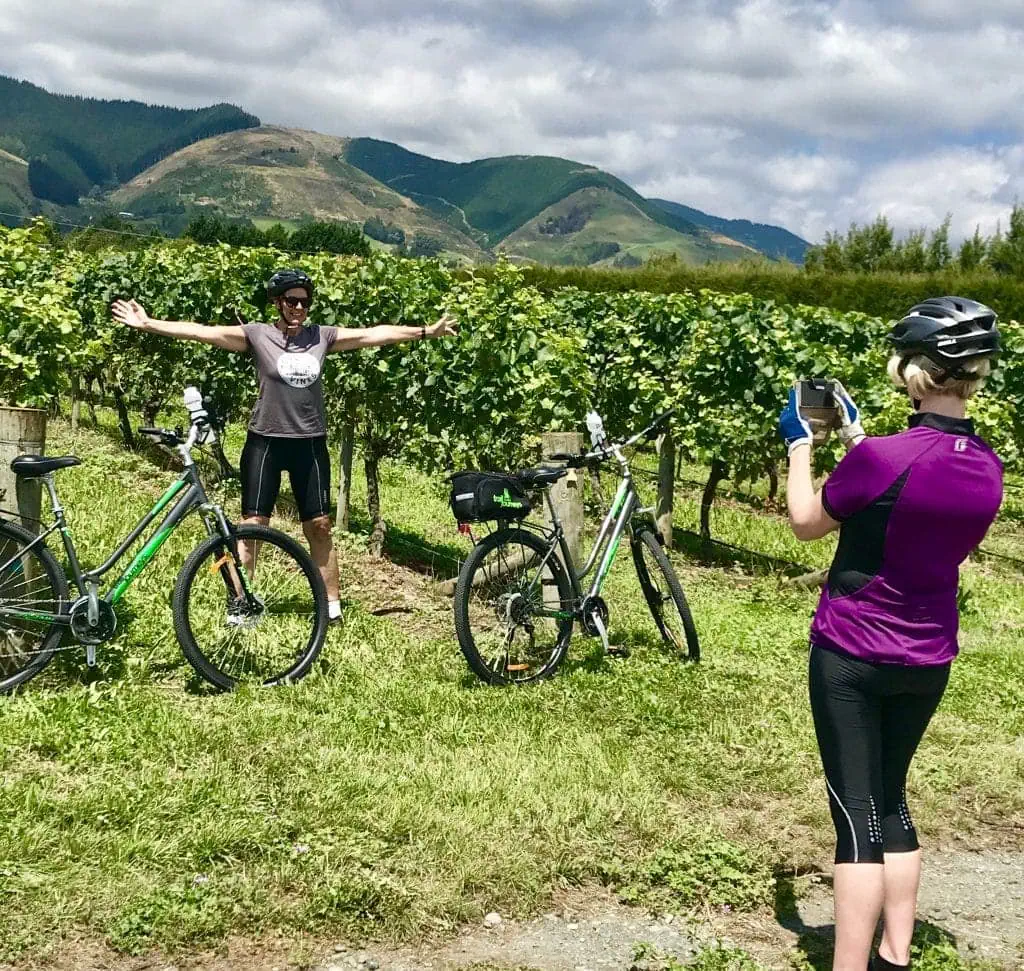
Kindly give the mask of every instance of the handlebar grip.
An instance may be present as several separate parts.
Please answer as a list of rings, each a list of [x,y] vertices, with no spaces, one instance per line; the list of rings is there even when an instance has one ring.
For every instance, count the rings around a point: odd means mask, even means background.
[[[582,468],[586,462],[586,456],[568,453],[557,452],[547,456],[551,460],[565,462],[568,467],[573,468]]]
[[[137,430],[139,434],[158,440],[161,443],[167,445],[175,445],[180,444],[183,440],[178,430],[155,427],[139,427]]]

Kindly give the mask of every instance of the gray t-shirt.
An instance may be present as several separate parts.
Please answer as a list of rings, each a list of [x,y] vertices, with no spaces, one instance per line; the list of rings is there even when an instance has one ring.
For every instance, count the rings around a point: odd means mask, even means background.
[[[313,438],[326,435],[325,410],[321,376],[324,359],[337,334],[336,327],[306,326],[294,336],[288,338],[274,325],[257,323],[243,325],[243,330],[258,373],[260,390],[249,426],[250,431],[269,437]]]

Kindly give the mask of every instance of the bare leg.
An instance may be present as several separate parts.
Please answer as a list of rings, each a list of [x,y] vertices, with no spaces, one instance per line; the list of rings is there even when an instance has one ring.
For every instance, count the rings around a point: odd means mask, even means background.
[[[303,530],[309,544],[312,558],[320,572],[325,584],[329,601],[337,601],[340,597],[340,587],[337,557],[333,542],[331,521],[329,516],[323,516],[302,522]]]
[[[921,850],[908,852],[884,854],[884,896],[883,915],[884,929],[879,951],[881,956],[893,964],[906,965],[910,963],[910,946],[915,924],[917,900],[921,869]]]
[[[866,971],[878,919],[882,911],[885,889],[883,864],[859,863],[845,863],[835,865],[834,878],[835,944],[833,971]]]
[[[239,552],[242,565],[249,577],[255,576],[258,545],[256,541],[248,540],[239,540]],[[264,526],[269,525],[270,516],[244,516],[241,524],[256,524]]]

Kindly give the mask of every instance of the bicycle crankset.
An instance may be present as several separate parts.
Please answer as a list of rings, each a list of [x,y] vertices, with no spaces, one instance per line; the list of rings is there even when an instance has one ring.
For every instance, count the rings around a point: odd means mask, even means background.
[[[590,636],[599,638],[606,654],[618,657],[628,656],[628,650],[618,645],[610,645],[608,635],[609,608],[601,596],[586,597],[581,606],[581,620],[584,631]]]
[[[112,606],[103,600],[97,601],[98,607],[95,623],[89,623],[89,597],[82,597],[70,608],[70,627],[76,639],[85,645],[94,646],[110,640],[115,634],[117,627],[117,618]]]
[[[581,608],[581,622],[584,630],[590,637],[599,637],[606,652],[610,651],[607,631],[609,616],[609,611],[606,602],[599,596],[592,596],[584,599]]]

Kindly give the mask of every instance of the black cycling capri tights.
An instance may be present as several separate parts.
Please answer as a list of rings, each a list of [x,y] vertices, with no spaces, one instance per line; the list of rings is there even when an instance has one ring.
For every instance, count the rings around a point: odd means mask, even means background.
[[[325,437],[307,438],[284,438],[263,436],[249,430],[240,458],[240,470],[242,482],[242,511],[244,516],[271,517],[277,500],[283,472],[288,471],[294,498],[302,522],[329,515],[330,460]]]
[[[906,802],[905,785],[910,762],[945,690],[951,665],[913,666],[868,663],[843,654],[811,646],[809,676],[811,706],[837,838],[835,863],[883,863],[883,853],[911,852],[920,846]]]

